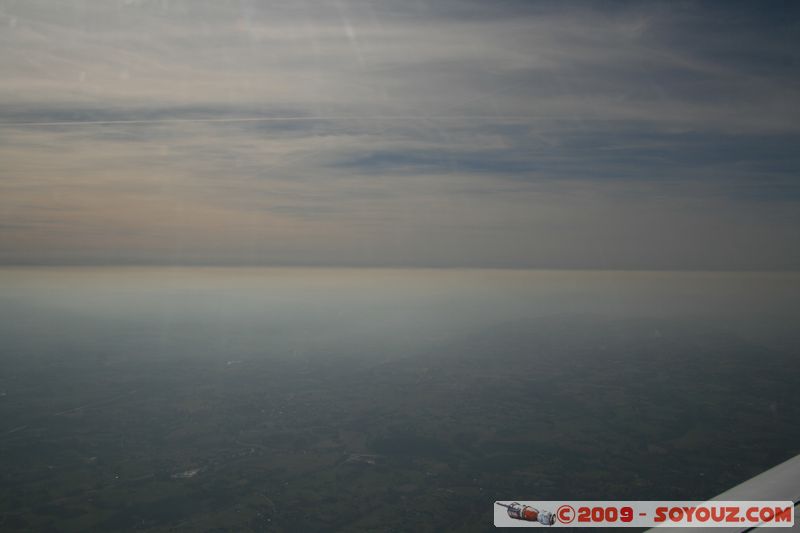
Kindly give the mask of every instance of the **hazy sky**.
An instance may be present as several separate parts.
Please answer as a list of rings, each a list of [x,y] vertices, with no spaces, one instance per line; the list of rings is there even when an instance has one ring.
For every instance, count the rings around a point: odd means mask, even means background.
[[[152,263],[554,267],[597,268],[799,269],[800,257],[800,4],[789,2],[676,2],[354,1],[0,0],[0,263]]]

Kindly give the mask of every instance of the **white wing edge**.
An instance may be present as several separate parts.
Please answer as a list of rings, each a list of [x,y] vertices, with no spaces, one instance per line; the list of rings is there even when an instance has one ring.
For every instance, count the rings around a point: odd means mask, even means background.
[[[787,533],[800,531],[800,517],[798,517],[798,503],[800,503],[800,454],[720,494],[708,501],[732,501],[765,500],[780,501],[791,500],[795,505],[795,522],[792,528],[762,527],[728,528],[678,528],[658,527],[648,530],[657,533],[687,533],[710,532],[723,533],[732,531],[777,532]]]

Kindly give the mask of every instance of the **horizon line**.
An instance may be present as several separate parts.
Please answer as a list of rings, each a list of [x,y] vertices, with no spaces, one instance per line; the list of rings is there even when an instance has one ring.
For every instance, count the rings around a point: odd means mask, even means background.
[[[720,273],[755,273],[800,274],[800,269],[734,268],[676,268],[654,267],[588,267],[498,266],[432,265],[374,265],[320,264],[236,264],[214,263],[40,263],[0,263],[0,269],[37,268],[138,268],[166,269],[170,268],[189,269],[193,268],[244,269],[277,269],[362,270],[465,270],[543,271],[626,272],[653,272]]]

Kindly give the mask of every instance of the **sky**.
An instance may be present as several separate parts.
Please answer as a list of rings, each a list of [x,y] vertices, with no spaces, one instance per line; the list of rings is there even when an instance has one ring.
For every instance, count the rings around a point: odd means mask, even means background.
[[[790,2],[578,2],[412,0],[402,1],[48,0],[0,1],[0,264],[161,264],[747,270],[799,270],[800,261],[800,5]]]

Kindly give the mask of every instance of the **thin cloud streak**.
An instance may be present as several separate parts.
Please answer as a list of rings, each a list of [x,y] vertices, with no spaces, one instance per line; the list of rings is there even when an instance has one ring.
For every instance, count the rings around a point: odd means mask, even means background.
[[[172,119],[111,120],[86,121],[22,122],[0,122],[0,127],[26,126],[99,125],[130,124],[170,124],[193,123],[226,123],[249,122],[316,121],[384,121],[409,120],[416,121],[440,120],[518,122],[526,122],[540,120],[553,120],[559,117],[529,116],[489,116],[470,115],[458,116],[436,115],[377,116],[361,115],[363,116],[306,116],[284,117],[252,117],[218,118]]]

